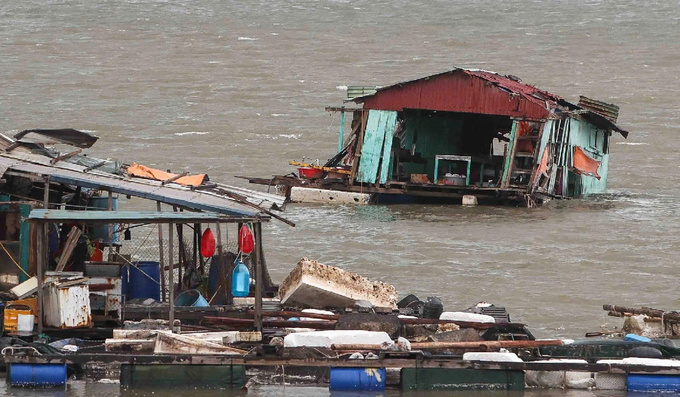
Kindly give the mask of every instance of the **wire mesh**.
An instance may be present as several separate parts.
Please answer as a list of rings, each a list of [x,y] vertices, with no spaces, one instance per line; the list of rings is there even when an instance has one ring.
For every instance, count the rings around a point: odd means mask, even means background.
[[[111,258],[111,260],[128,264],[139,262],[156,262],[164,264],[164,269],[161,273],[162,281],[158,284],[165,285],[165,290],[161,292],[161,297],[169,295],[169,273],[170,263],[174,264],[173,279],[177,291],[177,285],[182,281],[182,290],[206,287],[212,264],[211,258],[202,257],[200,251],[200,235],[194,240],[194,225],[181,225],[182,235],[181,244],[178,235],[177,223],[170,229],[167,224],[149,224],[147,225],[121,225],[119,229],[118,243],[112,246],[101,247],[104,251],[104,258]],[[221,224],[221,240],[224,251],[233,253],[246,264],[252,274],[252,267],[247,255],[239,255],[238,240],[238,224]],[[217,225],[205,225],[198,231],[201,235],[209,226],[217,239],[218,233],[216,229]],[[169,258],[169,236],[173,236],[173,257]],[[179,269],[180,256],[184,265]]]

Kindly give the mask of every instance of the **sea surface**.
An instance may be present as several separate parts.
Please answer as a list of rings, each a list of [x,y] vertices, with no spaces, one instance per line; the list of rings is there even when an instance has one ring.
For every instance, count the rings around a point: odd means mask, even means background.
[[[275,220],[265,226],[265,251],[273,279],[280,282],[303,256],[394,284],[401,295],[440,296],[447,309],[463,309],[482,300],[506,307],[513,321],[525,322],[538,337],[581,337],[587,332],[620,325],[620,319],[607,317],[603,303],[679,310],[680,170],[680,5],[677,1],[535,0],[416,1],[396,0],[274,0],[262,1],[188,0],[18,0],[0,2],[0,131],[11,133],[30,128],[70,127],[92,131],[102,138],[89,153],[174,171],[207,172],[212,180],[248,187],[237,175],[266,177],[294,171],[287,161],[305,157],[325,161],[336,153],[339,116],[326,113],[323,107],[342,104],[346,85],[385,85],[461,67],[479,68],[512,75],[576,103],[580,94],[620,105],[619,126],[632,132],[628,138],[612,137],[609,193],[582,200],[555,202],[538,209],[428,205],[369,206],[289,206],[283,215],[297,223],[295,229]],[[110,386],[73,386],[67,394],[95,396],[138,395]],[[263,388],[255,395],[328,395],[327,389]],[[155,396],[194,395],[167,390],[156,390]],[[572,395],[546,391],[526,395]],[[4,390],[5,395],[32,395],[24,392]]]

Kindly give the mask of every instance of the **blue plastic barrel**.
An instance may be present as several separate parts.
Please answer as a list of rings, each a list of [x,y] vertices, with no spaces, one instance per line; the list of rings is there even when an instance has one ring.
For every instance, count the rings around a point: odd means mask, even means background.
[[[11,386],[26,386],[31,387],[42,386],[40,387],[50,386],[54,387],[59,386],[65,386],[67,377],[66,364],[25,364],[13,363],[9,365],[8,377]]]
[[[244,297],[249,294],[250,280],[250,276],[249,271],[247,267],[244,263],[239,260],[235,262],[236,265],[233,271],[232,276],[232,295],[235,297]]]
[[[200,292],[194,289],[195,290],[189,290],[182,293],[175,299],[175,306],[183,306],[204,307],[208,307],[209,305],[205,298],[200,294]]]
[[[121,267],[122,285],[122,293],[126,296],[127,300],[152,298],[160,302],[160,267],[158,262],[150,261],[142,261],[140,262],[133,262],[135,266],[129,265]],[[129,280],[128,277],[128,270],[129,272]]]
[[[680,376],[676,375],[662,375],[640,374],[629,374],[627,377],[627,387],[628,391],[647,392],[680,392]]]
[[[381,391],[385,390],[385,380],[386,372],[384,368],[334,368],[330,369],[330,390],[347,391]]]

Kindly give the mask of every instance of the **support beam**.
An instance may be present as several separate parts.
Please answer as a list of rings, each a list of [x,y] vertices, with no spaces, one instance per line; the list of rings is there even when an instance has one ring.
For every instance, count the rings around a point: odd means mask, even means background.
[[[345,119],[345,115],[344,106],[340,112],[340,124],[339,129],[338,148],[338,152],[339,154],[342,150],[344,145],[344,133]]]
[[[172,221],[168,223],[169,225],[168,233],[169,237],[168,245],[170,269],[169,272],[169,313],[168,317],[169,321],[169,326],[172,331],[174,323],[174,257],[173,246],[174,234],[173,230],[174,224]]]
[[[255,248],[253,253],[254,255],[252,262],[255,268],[255,298],[254,315],[256,330],[260,332],[262,331],[262,311],[263,279],[262,270],[263,266],[262,261],[262,234],[261,223],[257,222],[253,224],[254,228]]]
[[[160,258],[159,256],[160,270],[161,292],[161,301],[164,302],[166,301],[166,291],[165,272],[164,249],[164,243],[163,238],[162,225],[158,225],[159,250]],[[157,211],[162,212],[160,200],[157,204]]]

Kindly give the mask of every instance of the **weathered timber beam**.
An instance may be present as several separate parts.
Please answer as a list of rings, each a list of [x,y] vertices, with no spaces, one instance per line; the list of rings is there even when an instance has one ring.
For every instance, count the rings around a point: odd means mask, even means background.
[[[411,343],[412,349],[424,349],[428,350],[449,349],[471,350],[478,349],[496,350],[502,348],[534,348],[546,346],[558,346],[564,343],[560,340],[519,340],[515,341],[511,340],[505,341],[489,341],[467,342],[415,342]]]
[[[662,310],[655,309],[646,307],[638,308],[633,308],[621,306],[611,305],[603,305],[603,309],[609,311],[622,313],[641,314],[647,315],[651,317],[657,317],[672,320],[680,321],[680,313],[666,312]]]
[[[77,150],[73,151],[63,155],[61,155],[57,157],[52,159],[49,163],[53,165],[60,161],[62,161],[70,158],[82,152],[82,148]]]

